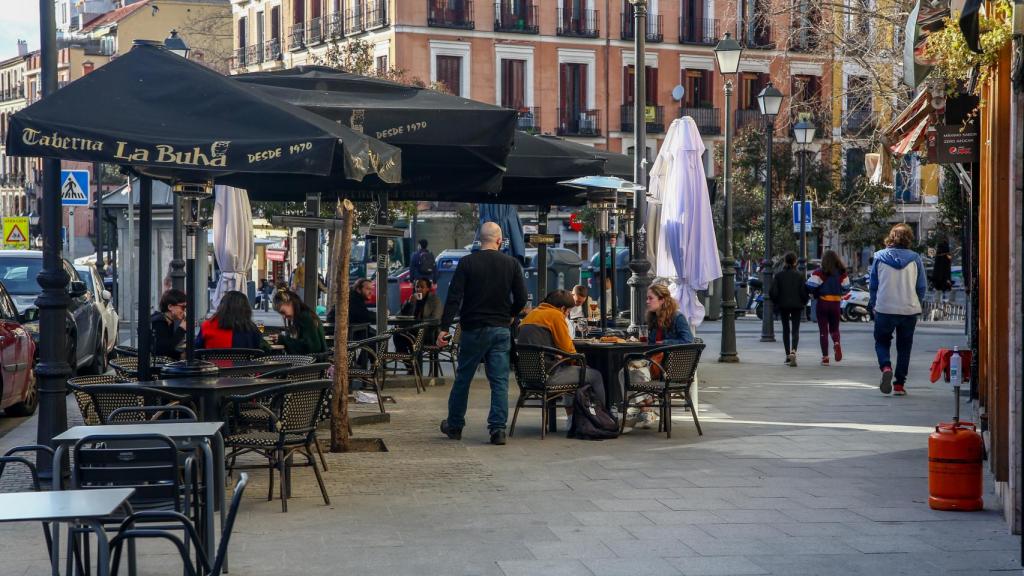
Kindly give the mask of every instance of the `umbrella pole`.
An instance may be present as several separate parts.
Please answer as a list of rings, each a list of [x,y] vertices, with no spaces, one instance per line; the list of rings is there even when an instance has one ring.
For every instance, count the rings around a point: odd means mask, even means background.
[[[151,380],[151,327],[148,320],[150,307],[152,286],[152,196],[153,182],[151,178],[143,176],[139,178],[140,187],[140,220],[138,278],[137,332],[138,336],[138,369],[140,381]],[[193,317],[194,308],[190,306],[188,310],[189,319]],[[189,294],[194,302],[194,294],[190,289]]]
[[[336,211],[342,218],[344,223],[340,233],[334,232],[336,238],[340,240],[334,250],[334,256],[338,262],[332,282],[336,302],[335,321],[334,380],[334,399],[331,405],[332,414],[331,425],[331,452],[349,451],[351,448],[348,411],[349,377],[347,368],[349,364],[348,354],[349,304],[349,280],[348,275],[354,215],[354,205],[347,199],[337,204]]]
[[[319,278],[318,272],[319,264],[318,260],[319,250],[319,229],[306,228],[305,232],[304,253],[304,291],[303,298],[308,306],[315,311],[317,307]],[[320,216],[320,193],[308,193],[305,202],[306,215],[315,218]]]
[[[603,231],[599,233],[599,284],[600,322],[600,333],[603,337],[607,329],[607,301],[605,288],[606,276],[606,269],[605,262],[607,246],[607,233]]]

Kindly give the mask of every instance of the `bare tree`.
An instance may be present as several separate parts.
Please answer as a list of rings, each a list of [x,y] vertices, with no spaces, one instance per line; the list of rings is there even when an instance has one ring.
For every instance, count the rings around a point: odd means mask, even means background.
[[[216,10],[208,8],[206,9],[189,11],[185,20],[178,29],[179,33],[189,46],[191,50],[190,58],[224,74],[229,73],[233,56],[232,46],[233,38],[232,34],[233,22],[230,9]]]

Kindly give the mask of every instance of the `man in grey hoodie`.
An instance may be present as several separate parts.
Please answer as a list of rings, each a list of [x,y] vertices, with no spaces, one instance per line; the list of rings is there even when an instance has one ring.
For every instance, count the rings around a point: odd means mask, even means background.
[[[882,373],[879,390],[884,394],[905,395],[905,384],[909,366],[915,328],[918,318],[922,311],[921,303],[926,291],[926,274],[921,256],[910,248],[913,242],[913,231],[907,224],[896,224],[890,231],[885,241],[886,248],[874,254],[869,283],[870,297],[869,307],[875,311],[874,339],[878,363]],[[897,360],[894,373],[890,356],[890,350],[894,332],[896,336]]]

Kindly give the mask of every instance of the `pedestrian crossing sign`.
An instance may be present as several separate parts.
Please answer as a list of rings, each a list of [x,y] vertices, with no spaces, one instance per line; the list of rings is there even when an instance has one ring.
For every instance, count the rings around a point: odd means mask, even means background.
[[[6,249],[30,249],[28,230],[29,232],[29,221],[28,217],[5,217],[3,220],[3,247]]]
[[[88,170],[61,170],[61,202],[63,206],[89,206],[89,185],[90,175]]]

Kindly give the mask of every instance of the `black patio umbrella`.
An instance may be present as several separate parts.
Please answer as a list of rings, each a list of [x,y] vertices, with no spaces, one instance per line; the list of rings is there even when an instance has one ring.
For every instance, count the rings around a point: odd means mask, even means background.
[[[376,186],[372,180],[356,187],[338,180],[318,188],[312,182],[308,190],[343,195],[354,200],[372,199],[376,190],[386,190],[391,200],[419,200],[482,201],[500,191],[516,121],[516,113],[511,110],[427,89],[317,66],[302,66],[286,70],[238,75],[231,77],[240,83],[400,148],[402,152],[402,180],[401,184]],[[303,200],[304,191],[294,186],[280,187],[275,179],[265,181],[263,186],[249,188],[250,197],[257,200]]]
[[[155,43],[139,43],[125,54],[49,96],[12,115],[6,141],[8,156],[38,156],[121,165],[140,175],[167,181],[213,181],[243,188],[255,186],[267,175],[337,177],[359,181],[371,173],[387,183],[400,181],[401,153],[397,148],[269,96],[176,55]]]

